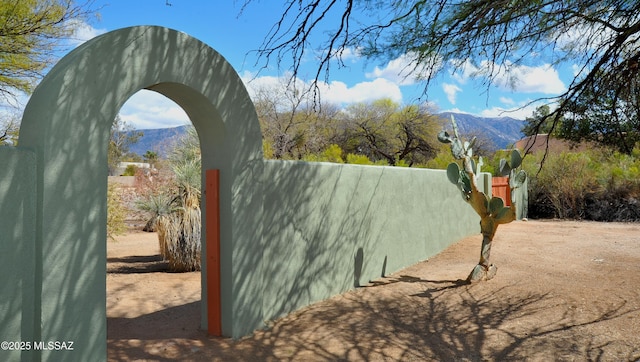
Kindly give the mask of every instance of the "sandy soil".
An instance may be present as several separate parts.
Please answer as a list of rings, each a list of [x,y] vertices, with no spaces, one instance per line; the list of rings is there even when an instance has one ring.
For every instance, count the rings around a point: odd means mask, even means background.
[[[108,321],[108,360],[185,361],[420,361],[428,360],[451,361],[516,360],[539,361],[640,361],[640,224],[540,221],[503,224],[497,232],[491,259],[499,268],[496,279],[472,285],[463,282],[479,258],[480,236],[464,239],[432,258],[363,287],[312,305],[271,323],[269,327],[241,340],[209,337],[200,328],[200,273],[173,274],[165,272],[167,266],[159,259],[156,235],[139,232],[126,235],[108,244],[107,307]]]

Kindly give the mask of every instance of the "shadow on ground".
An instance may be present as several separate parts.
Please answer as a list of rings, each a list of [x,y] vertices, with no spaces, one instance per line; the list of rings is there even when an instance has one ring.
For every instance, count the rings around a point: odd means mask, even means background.
[[[244,339],[236,341],[220,338],[211,338],[188,323],[198,321],[180,320],[179,315],[198,315],[199,303],[192,303],[131,319],[109,318],[109,326],[126,323],[132,333],[109,337],[110,359],[258,361],[295,360],[360,360],[364,361],[391,360],[519,360],[534,356],[556,360],[583,358],[587,360],[637,360],[640,356],[640,348],[622,340],[612,333],[595,335],[584,332],[585,328],[601,326],[607,331],[607,323],[619,319],[638,319],[640,311],[629,308],[626,302],[612,297],[610,302],[597,305],[587,311],[550,292],[517,294],[508,286],[495,290],[488,285],[470,285],[457,280],[430,280],[405,275],[382,280],[360,289],[306,308],[270,324],[269,328]],[[164,333],[162,327],[172,323],[184,323],[183,327]],[[392,289],[380,294],[380,288]]]
[[[156,255],[132,256],[107,258],[107,273],[119,274],[142,273],[164,272],[168,271],[168,261],[162,259],[162,255]]]

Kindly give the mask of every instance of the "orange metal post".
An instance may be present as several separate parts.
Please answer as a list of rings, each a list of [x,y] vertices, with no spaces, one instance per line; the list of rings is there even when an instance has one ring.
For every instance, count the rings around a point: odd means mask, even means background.
[[[222,336],[221,315],[221,286],[220,263],[220,215],[219,198],[220,194],[219,189],[219,169],[206,170],[205,178],[206,208],[206,262],[207,288],[208,334],[215,336]]]

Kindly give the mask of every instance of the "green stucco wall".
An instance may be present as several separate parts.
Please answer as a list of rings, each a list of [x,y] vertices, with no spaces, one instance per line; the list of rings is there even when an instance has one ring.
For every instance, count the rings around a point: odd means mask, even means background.
[[[0,341],[36,341],[35,327],[37,311],[35,307],[37,288],[35,272],[35,236],[36,188],[35,180],[36,168],[35,155],[32,151],[11,147],[0,147],[0,309]],[[0,349],[0,361],[30,361],[33,357],[32,350],[25,351]]]
[[[448,181],[445,171],[436,170],[281,161],[265,161],[265,196],[263,225],[265,245],[263,269],[263,300],[265,320],[272,319],[313,302],[324,299],[431,257],[459,239],[479,231],[479,218],[468,204],[464,202],[458,189]]]

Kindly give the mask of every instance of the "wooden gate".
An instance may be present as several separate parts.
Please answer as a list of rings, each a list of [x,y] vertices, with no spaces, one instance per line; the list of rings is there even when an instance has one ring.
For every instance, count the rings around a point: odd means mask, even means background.
[[[492,196],[496,197],[500,197],[503,199],[505,206],[511,206],[511,192],[509,184],[509,177],[492,177]]]

